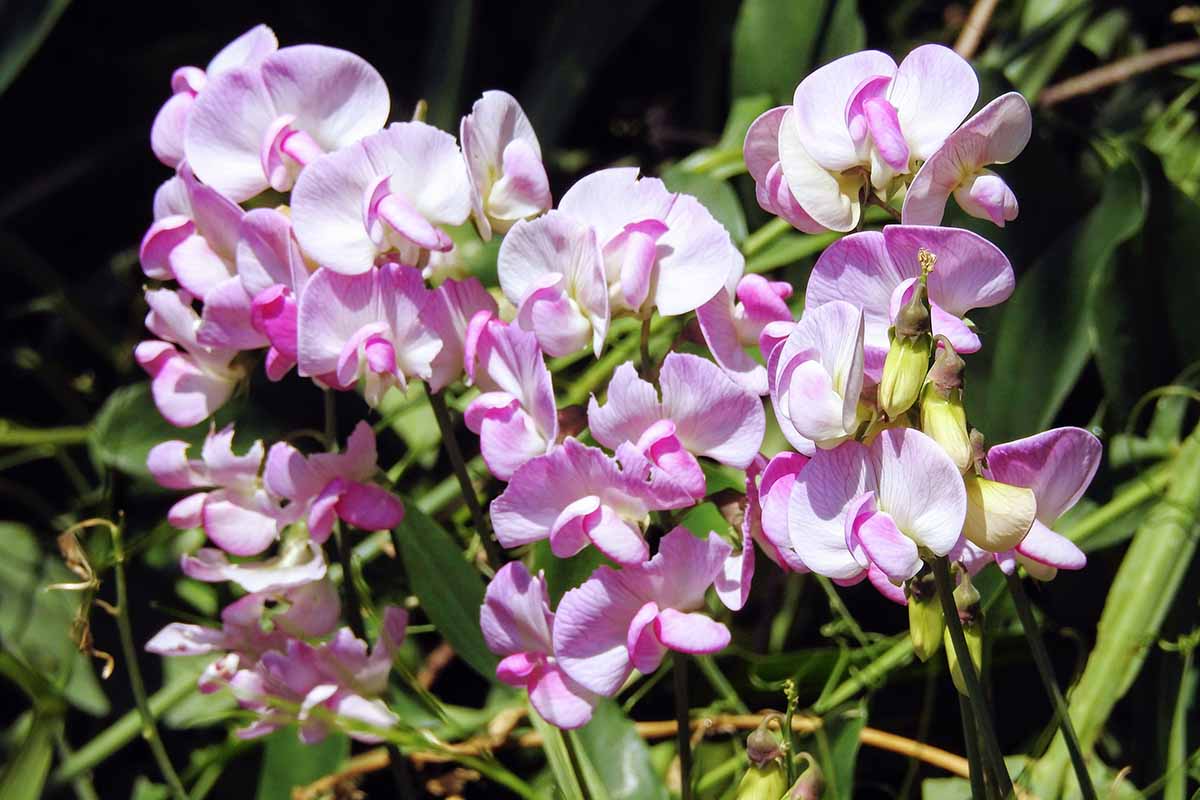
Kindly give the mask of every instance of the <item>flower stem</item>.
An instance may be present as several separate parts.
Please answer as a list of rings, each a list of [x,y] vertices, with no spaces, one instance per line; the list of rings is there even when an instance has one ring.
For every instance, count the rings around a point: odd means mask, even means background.
[[[150,708],[135,649],[130,618],[126,579],[124,567],[125,555],[122,540],[122,524],[115,524],[110,527],[113,546],[117,601],[117,623],[123,653],[127,666],[131,687],[142,724],[142,733],[148,744],[163,777],[176,800],[188,800],[188,795],[178,775],[172,765],[158,732],[154,716]]]
[[[1097,794],[1089,776],[1080,745],[1064,698],[1055,678],[1052,665],[1033,613],[1029,599],[1019,576],[1014,572],[1006,575],[1007,583],[1042,682],[1050,698],[1074,768],[1084,800],[1097,800]]]
[[[989,766],[1002,796],[1006,798],[1015,796],[1012,782],[1005,765],[983,692],[966,640],[953,595],[953,587],[948,560],[943,556],[934,559],[932,565],[945,620],[960,668],[974,715],[977,729],[983,745],[983,755]]]
[[[746,237],[742,244],[743,255],[748,258],[758,253],[781,236],[793,230],[792,225],[785,220],[776,217],[772,219]]]
[[[965,749],[969,765],[969,777],[971,788],[971,795],[974,800],[988,800],[984,785],[983,767],[979,752],[977,728],[972,710],[969,701],[962,695],[958,693]]]
[[[690,714],[688,692],[688,663],[686,654],[676,652],[673,656],[673,674],[677,730],[677,745],[679,753],[681,789],[681,800],[691,800],[692,796],[691,775],[692,757],[690,741]]]
[[[651,374],[654,367],[652,361],[649,347],[651,330],[651,317],[646,317],[641,324],[639,344],[641,377],[645,380],[656,382]]]
[[[446,452],[449,457],[464,500],[468,507],[477,533],[484,547],[489,563],[493,570],[499,570],[505,563],[504,555],[491,533],[490,526],[481,506],[456,439],[448,407],[442,393],[428,393],[429,401],[439,428]]]

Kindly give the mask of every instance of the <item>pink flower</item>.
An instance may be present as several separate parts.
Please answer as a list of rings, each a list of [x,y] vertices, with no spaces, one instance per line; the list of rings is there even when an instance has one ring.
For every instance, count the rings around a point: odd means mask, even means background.
[[[951,552],[959,543],[966,512],[967,495],[958,469],[936,442],[914,429],[894,428],[883,431],[869,447],[850,440],[832,450],[819,450],[796,476],[790,493],[787,517],[791,545],[808,569],[847,584],[867,576],[868,569],[874,566],[896,585],[916,574],[921,566],[920,546],[939,556]]]
[[[156,280],[178,280],[181,286],[194,296],[204,301],[209,292],[236,275],[236,252],[239,226],[244,212],[234,203],[212,188],[200,183],[186,163],[181,165],[178,175],[161,184],[154,197],[154,222],[143,237],[139,252],[142,267],[147,276]]]
[[[729,630],[703,613],[705,592],[721,572],[732,547],[713,533],[703,540],[679,526],[661,539],[658,553],[646,562],[617,569],[600,566],[584,584],[567,592],[558,606],[553,633],[554,653],[562,670],[574,681],[595,693],[609,697],[617,692],[634,669],[647,675],[657,670],[667,650],[696,654],[716,653],[730,643]]]
[[[658,178],[639,178],[637,168],[610,168],[593,173],[578,181],[560,200],[559,212],[591,225],[601,250],[613,313],[626,313],[645,318],[653,308],[665,317],[691,312],[712,298],[723,285],[727,277],[744,262],[725,229],[695,197],[670,192]]]
[[[837,231],[850,231],[857,225],[861,212],[859,193],[869,178],[872,189],[886,194],[893,190],[895,181],[913,172],[915,163],[928,160],[969,113],[978,95],[978,81],[969,64],[948,48],[933,44],[915,48],[897,68],[891,57],[876,51],[865,51],[839,58],[808,75],[795,90],[794,104],[778,122],[779,162],[793,198],[815,223]]]
[[[299,639],[288,639],[284,648],[267,651],[251,668],[238,670],[229,680],[229,685],[240,705],[258,714],[258,721],[236,733],[243,739],[258,738],[288,724],[299,723],[300,740],[309,744],[323,740],[330,730],[330,721],[313,711],[319,709],[345,719],[379,728],[391,728],[398,720],[381,698],[387,687],[387,677],[406,633],[407,615],[403,610],[388,606],[384,611],[379,638],[369,653],[366,642],[356,638],[348,628],[342,628],[328,641],[315,646]],[[347,728],[350,737],[363,742],[379,742],[379,736]],[[299,706],[298,714],[283,709],[273,700]]]
[[[447,279],[433,291],[434,299],[428,302],[421,312],[442,343],[442,347],[431,362],[432,374],[428,381],[430,391],[437,392],[462,377],[470,369],[465,353],[469,325],[472,319],[482,311],[493,317],[498,313],[497,304],[477,278],[472,277],[462,280]]]
[[[516,99],[504,92],[493,90],[484,93],[460,123],[460,137],[472,186],[472,215],[482,238],[489,241],[493,230],[503,234],[518,220],[530,218],[548,210],[552,204],[548,178],[542,162],[541,149],[532,126]]]
[[[725,286],[711,299],[697,309],[697,317],[703,337],[715,360],[732,378],[749,391],[762,395],[768,393],[768,382],[765,368],[747,353],[745,348],[755,346],[765,326],[773,322],[792,321],[792,314],[786,302],[793,292],[792,286],[785,282],[772,282],[756,274],[742,275],[742,270],[738,269],[730,274]]]
[[[814,221],[800,205],[785,178],[780,160],[779,130],[788,118],[789,106],[781,106],[766,111],[751,124],[745,137],[743,149],[745,164],[755,183],[757,201],[763,210],[782,218],[803,232],[812,234],[824,232],[826,228]]]
[[[481,454],[492,473],[502,480],[510,480],[517,469],[533,458],[546,454],[555,445],[558,434],[557,412],[551,378],[534,335],[495,319],[491,311],[480,311],[471,320],[465,349],[467,374],[482,392],[465,411],[466,426],[480,437]]]
[[[758,514],[761,537],[756,537],[763,549],[775,563],[786,570],[803,573],[810,571],[798,555],[791,542],[791,529],[788,518],[792,487],[801,471],[810,461],[809,457],[798,453],[786,451],[775,455],[761,472],[761,478],[752,494],[750,473],[747,474],[747,496],[752,504],[756,502],[760,507]]]
[[[518,221],[501,242],[497,263],[499,283],[504,294],[517,309],[517,324],[536,335],[543,351],[552,356],[563,356],[591,345],[596,357],[601,352],[610,321],[609,295],[603,259],[594,230],[590,226],[559,211],[552,211],[538,219]]]
[[[176,167],[184,159],[184,143],[187,124],[195,98],[213,78],[233,68],[255,64],[279,47],[275,35],[266,25],[258,25],[232,41],[215,55],[204,70],[190,65],[176,69],[171,78],[172,96],[162,107],[156,116],[151,129],[151,147],[157,158],[169,167]]]
[[[595,695],[575,682],[563,672],[553,654],[552,635],[555,615],[550,610],[545,581],[541,574],[534,578],[521,562],[511,562],[498,571],[488,586],[480,616],[480,622],[488,648],[503,659],[497,667],[497,677],[506,684],[527,689],[531,703],[541,716],[555,726],[565,729],[579,728],[590,720],[596,700]]]
[[[284,214],[274,209],[256,209],[247,213],[242,222],[237,252],[238,271],[242,290],[240,302],[249,301],[251,328],[269,342],[265,365],[268,378],[277,382],[296,364],[298,353],[297,331],[298,302],[307,284],[310,274],[292,230],[290,219]]]
[[[255,62],[225,71],[211,79],[195,100],[188,119],[185,140],[185,156],[202,181],[239,203],[269,188],[290,191],[300,170],[326,152],[336,151],[380,129],[386,121],[390,103],[385,83],[375,69],[353,53],[317,45],[301,45],[280,49]]]
[[[927,280],[933,334],[945,335],[960,353],[978,352],[982,344],[969,321],[963,318],[974,308],[995,306],[1011,296],[1016,280],[1008,259],[996,246],[976,234],[961,229],[890,224],[882,232],[866,231],[846,236],[827,248],[814,267],[807,286],[806,308],[813,308],[835,300],[844,300],[862,308],[865,320],[864,340],[867,363],[883,363],[889,345],[887,332],[901,306],[911,295],[921,271],[919,254],[924,249],[936,259]]]
[[[237,354],[236,350],[206,347],[196,339],[200,318],[191,305],[191,298],[187,293],[160,289],[146,291],[145,298],[150,308],[145,324],[147,328],[162,340],[142,341],[135,349],[135,359],[151,377],[151,390],[156,406],[166,420],[179,427],[189,427],[203,421],[228,401],[243,375],[243,371],[232,363]]]
[[[762,454],[756,454],[751,464],[746,467],[745,490],[745,501],[742,514],[741,529],[741,549],[731,552],[724,562],[722,571],[714,580],[714,588],[721,602],[730,610],[737,611],[743,608],[748,598],[756,568],[755,541],[759,544],[773,561],[783,567],[783,562],[778,560],[773,547],[763,536],[761,524],[761,505],[758,490],[758,479],[768,462]]]
[[[1055,522],[1078,502],[1095,476],[1102,456],[1102,445],[1094,435],[1080,428],[1065,427],[1053,429],[1033,436],[991,447],[987,454],[986,477],[1008,484],[1032,489],[1036,500],[1036,516],[1031,528],[1011,555],[1028,569],[1031,575],[1041,580],[1051,580],[1058,569],[1078,570],[1086,566],[1086,556],[1074,543],[1052,529]],[[1004,554],[997,554],[997,560],[1005,567]]]
[[[182,556],[180,562],[181,571],[190,578],[208,583],[231,582],[248,592],[278,592],[320,580],[326,575],[327,567],[324,555],[319,545],[313,541],[291,538],[283,541],[276,555],[266,559],[250,562],[231,562],[224,551],[214,548],[202,548],[195,553]]]
[[[407,264],[420,264],[422,251],[450,251],[454,242],[439,226],[463,224],[470,213],[470,182],[459,148],[452,136],[422,122],[397,123],[317,160],[301,176],[292,195],[292,218],[303,251],[327,269],[346,274],[369,272],[382,255]]]
[[[940,225],[948,197],[953,194],[961,208],[972,216],[990,220],[1000,227],[1016,218],[1018,211],[1017,198],[1001,177],[985,168],[991,164],[1005,164],[1015,159],[1025,147],[1031,135],[1032,119],[1028,103],[1020,93],[1010,92],[993,100],[947,138],[945,142],[920,168],[906,192],[902,216],[905,224]]]
[[[266,492],[258,475],[265,452],[262,441],[255,441],[245,455],[236,455],[232,449],[235,428],[231,425],[218,432],[210,431],[203,446],[200,459],[187,459],[188,443],[176,440],[160,443],[150,450],[147,466],[159,485],[174,489],[209,489],[188,496],[176,503],[168,513],[168,520],[177,528],[185,529],[203,526],[209,539],[227,552],[241,556],[251,556],[263,552],[275,539],[287,520],[278,502]]]
[[[422,317],[431,302],[436,302],[417,269],[390,262],[365,274],[345,275],[322,268],[311,276],[299,301],[297,358],[300,376],[312,377],[338,390],[352,390],[361,380],[366,401],[374,407],[392,385],[404,390],[411,378],[430,379],[433,373],[432,362],[442,348],[442,341]]]
[[[345,451],[340,453],[321,453],[305,456],[289,444],[281,442],[273,445],[268,454],[264,476],[265,485],[270,492],[289,501],[288,509],[296,520],[307,512],[307,524],[313,540],[319,543],[327,541],[336,518],[365,531],[388,530],[399,524],[405,511],[399,499],[372,481],[378,471],[374,432],[366,421],[360,421],[348,439]]]
[[[859,426],[859,402],[864,383],[863,312],[850,303],[836,300],[807,310],[800,321],[792,326],[787,338],[768,355],[769,385],[772,404],[782,432],[795,449],[811,456],[817,448],[832,448],[852,437]]]
[[[747,468],[759,450],[765,430],[765,415],[759,397],[743,389],[713,363],[697,356],[672,352],[667,355],[660,370],[661,402],[654,386],[638,377],[630,361],[617,368],[608,386],[606,402],[602,407],[593,396],[588,409],[589,430],[599,443],[614,450],[624,442],[633,445],[650,461],[687,489],[696,500],[706,495],[706,479],[695,456],[705,456],[737,468]]]
[[[530,460],[517,469],[505,491],[491,503],[490,513],[498,540],[508,549],[547,538],[556,557],[568,558],[592,543],[606,556],[621,564],[638,564],[650,555],[640,527],[651,511],[687,507],[695,501],[686,490],[656,468],[632,445],[619,446],[616,461],[597,448],[587,447],[571,437],[547,454]]]

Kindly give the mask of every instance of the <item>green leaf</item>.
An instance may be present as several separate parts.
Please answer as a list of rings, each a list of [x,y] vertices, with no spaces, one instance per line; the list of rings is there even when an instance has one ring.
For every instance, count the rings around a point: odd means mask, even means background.
[[[1089,19],[1090,7],[1088,0],[1041,0],[1024,4],[1022,30],[1034,44],[1028,50],[1005,65],[1004,74],[1019,91],[1031,100],[1037,96],[1054,75],[1084,30]]]
[[[479,615],[484,595],[484,586],[480,575],[465,559],[463,551],[444,529],[410,502],[407,506],[405,518],[396,532],[407,575],[425,613],[459,656],[488,680],[495,681],[496,658],[487,648],[480,628]]]
[[[862,703],[842,712],[825,716],[823,726],[810,736],[815,742],[815,748],[810,744],[806,749],[814,750],[822,767],[826,788],[825,797],[841,800],[850,800],[853,796],[854,775],[860,746],[860,735],[867,722],[866,703]]]
[[[678,165],[674,165],[662,173],[662,179],[670,191],[694,195],[725,228],[736,245],[744,240],[748,232],[744,211],[736,193],[730,185],[709,175],[690,172]]]
[[[154,782],[143,775],[139,775],[136,779],[130,796],[131,800],[168,800],[171,795],[169,787],[165,785]]]
[[[0,39],[0,95],[13,82],[40,47],[45,39],[69,4],[70,0],[44,0],[40,2],[28,2],[10,5],[6,8],[8,12]]]
[[[256,800],[291,800],[293,788],[308,784],[339,769],[350,753],[349,739],[341,733],[332,733],[319,743],[308,745],[300,741],[297,730],[293,725],[273,733],[265,739],[262,764],[260,769]]]
[[[567,735],[574,736],[588,792],[592,800],[668,800],[668,794],[662,778],[654,770],[646,744],[636,731],[633,724],[612,699],[603,699],[597,704],[591,721],[585,726]]]
[[[94,420],[91,441],[92,450],[97,463],[136,476],[149,477],[146,460],[150,450],[159,443],[174,439],[181,439],[195,446],[201,445],[209,428],[205,423],[186,429],[176,428],[165,420],[154,405],[149,383],[145,382],[119,388],[109,396]]]
[[[991,441],[1005,441],[1049,427],[1093,353],[1085,301],[1093,282],[1116,253],[1116,248],[1141,230],[1145,209],[1141,175],[1133,163],[1125,162],[1106,177],[1101,198],[1082,223],[1061,236],[1027,273],[1020,277],[1016,291],[1003,308],[993,340],[995,351],[985,392],[967,392],[970,416]]]
[[[552,606],[556,606],[565,592],[580,585],[599,567],[605,565],[614,566],[594,547],[588,547],[569,558],[559,558],[553,555],[548,541],[536,542],[532,549],[531,570],[536,574],[539,570],[544,573]]]
[[[543,741],[542,746],[555,781],[557,792],[554,797],[560,796],[566,800],[582,800],[585,796],[571,763],[563,731],[546,721],[530,705],[529,710],[529,718],[535,729],[541,734]]]
[[[62,726],[62,717],[38,714],[34,718],[28,733],[16,752],[0,775],[0,798],[7,800],[36,800],[41,797],[53,756],[54,741]]]

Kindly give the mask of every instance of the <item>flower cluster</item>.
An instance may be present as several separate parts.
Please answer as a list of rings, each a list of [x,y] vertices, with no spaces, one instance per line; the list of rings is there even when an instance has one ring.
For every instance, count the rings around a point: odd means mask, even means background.
[[[330,392],[357,392],[375,409],[388,393],[422,380],[431,396],[462,383],[466,423],[492,476],[506,484],[488,508],[497,541],[510,550],[542,541],[555,558],[569,558],[592,546],[606,562],[552,607],[546,580],[519,561],[496,565],[479,618],[503,682],[524,688],[542,717],[564,729],[586,724],[598,699],[657,669],[667,652],[714,654],[731,642],[729,629],[708,614],[708,588],[733,612],[746,604],[759,548],[784,571],[814,571],[846,586],[867,579],[886,596],[904,604],[929,560],[949,556],[964,577],[994,561],[1010,572],[1019,562],[1039,579],[1084,565],[1083,554],[1052,526],[1081,497],[1099,464],[1100,443],[1088,432],[1067,427],[987,449],[965,421],[961,356],[983,347],[969,313],[1004,302],[1014,291],[1014,270],[998,247],[970,231],[939,226],[950,194],[966,212],[1002,225],[1017,215],[1015,194],[988,166],[1013,160],[1030,137],[1030,111],[1020,94],[1004,94],[967,120],[979,90],[972,67],[944,46],[919,46],[898,66],[882,52],[860,52],[819,68],[797,87],[793,105],[769,110],[749,126],[743,155],[762,207],[804,232],[843,231],[812,269],[797,322],[791,285],[750,273],[729,234],[699,200],[623,166],[586,174],[554,203],[537,135],[515,98],[487,91],[461,122],[458,139],[417,119],[388,124],[390,97],[378,72],[354,54],[313,44],[279,48],[272,31],[260,25],[224,48],[205,69],[182,67],[153,126],[152,149],[176,174],[159,189],[141,250],[151,339],[136,348],[163,417],[184,428],[208,420],[247,379],[257,350],[272,382],[292,373]],[[396,721],[382,700],[407,616],[385,609],[374,649],[344,627],[322,547],[338,523],[373,532],[399,525],[405,507],[377,478],[375,433],[363,419],[340,450],[305,453],[285,441],[234,453],[234,428],[212,429],[197,459],[182,440],[155,447],[148,466],[162,487],[190,491],[168,515],[178,528],[202,528],[211,544],[181,561],[184,573],[201,581],[230,581],[248,593],[224,610],[221,630],[171,624],[150,642],[155,653],[219,653],[200,682],[205,691],[227,685],[257,719],[243,734],[258,735],[295,721],[308,742],[324,736],[333,714],[383,728]],[[547,357],[600,357],[621,317],[641,322],[643,358],[616,365],[603,392],[572,418],[560,413]],[[725,530],[699,534],[677,524],[683,510],[719,498],[710,486],[713,471],[744,471],[745,482]],[[655,362],[645,339],[659,321],[694,313],[705,349],[677,345]],[[458,246],[465,239],[500,241],[493,291],[468,273]],[[791,450],[764,456],[765,395]],[[892,210],[900,224],[862,231],[866,203]]]

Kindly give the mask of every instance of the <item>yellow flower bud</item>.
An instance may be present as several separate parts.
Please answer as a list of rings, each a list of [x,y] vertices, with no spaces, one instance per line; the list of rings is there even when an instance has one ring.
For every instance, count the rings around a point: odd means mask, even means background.
[[[917,401],[928,370],[931,347],[931,338],[927,333],[911,337],[897,335],[893,340],[885,361],[878,397],[880,406],[889,419],[893,419],[905,413]]]
[[[779,800],[788,790],[786,770],[780,759],[772,759],[761,767],[750,765],[739,784],[735,796],[736,800]]]
[[[910,629],[910,636],[913,646],[914,652],[921,661],[926,661],[941,648],[945,623],[944,616],[940,603],[936,595],[925,597],[910,594],[908,598],[908,610]]]
[[[920,411],[921,429],[938,443],[960,470],[965,472],[973,463],[972,445],[967,431],[965,410],[963,406],[961,389],[954,389],[944,393],[931,382],[922,389]]]
[[[968,651],[977,676],[981,673],[983,641],[981,621],[977,620],[970,622],[965,622],[963,626]],[[948,628],[944,634],[944,640],[948,663],[954,685],[963,696],[968,694],[958,658]]]
[[[1036,511],[1036,500],[1033,492],[1027,488],[1014,486],[983,478],[972,474],[964,477],[967,499],[967,510],[963,531],[968,540],[979,547],[990,552],[1002,552],[1013,549],[1027,534],[1034,520]]]

